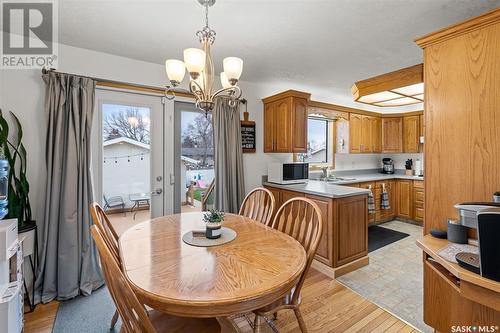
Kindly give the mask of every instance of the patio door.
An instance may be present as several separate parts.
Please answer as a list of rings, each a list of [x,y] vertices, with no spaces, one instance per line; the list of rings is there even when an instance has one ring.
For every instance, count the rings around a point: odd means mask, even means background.
[[[174,135],[174,171],[176,182],[174,193],[174,212],[194,212],[211,208],[213,204],[213,197],[210,193],[210,186],[214,178],[214,153],[212,119],[212,113],[205,114],[205,112],[196,108],[194,103],[177,99],[174,103]]]
[[[167,158],[173,155],[173,134],[172,108],[167,106],[163,97],[135,92],[100,89],[96,89],[96,110],[94,115],[93,134],[93,154],[94,182],[96,201],[101,198],[102,203],[111,218],[121,219],[125,222],[143,220],[173,213],[173,171],[172,158]]]

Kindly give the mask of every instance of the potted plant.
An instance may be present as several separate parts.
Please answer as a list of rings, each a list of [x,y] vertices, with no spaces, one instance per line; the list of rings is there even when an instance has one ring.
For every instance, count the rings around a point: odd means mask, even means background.
[[[216,239],[220,237],[221,233],[222,223],[224,219],[224,212],[219,211],[215,210],[210,210],[204,214],[203,220],[206,224],[206,230],[205,234],[207,238],[212,239]]]
[[[22,142],[23,134],[22,126],[19,120],[12,111],[10,114],[16,127],[16,134],[13,138],[9,138],[9,126],[7,121],[4,117],[0,109],[0,147],[3,148],[3,154],[9,165],[8,186],[8,213],[6,218],[18,218],[18,227],[19,233],[25,232],[35,229],[36,223],[32,218],[31,206],[29,199],[29,184],[26,176],[27,166],[27,152]]]

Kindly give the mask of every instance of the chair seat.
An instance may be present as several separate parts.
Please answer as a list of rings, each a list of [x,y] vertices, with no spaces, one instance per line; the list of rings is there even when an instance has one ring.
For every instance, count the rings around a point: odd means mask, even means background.
[[[151,310],[147,312],[152,323],[158,333],[169,332],[186,332],[209,333],[217,333],[221,332],[221,328],[218,322],[215,318],[200,318],[180,317],[168,315],[156,310]]]

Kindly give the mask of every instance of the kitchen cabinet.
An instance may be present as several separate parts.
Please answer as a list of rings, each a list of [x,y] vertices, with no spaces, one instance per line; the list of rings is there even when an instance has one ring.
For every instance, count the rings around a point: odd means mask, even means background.
[[[332,217],[333,211],[333,203],[332,199],[323,197],[310,195],[306,194],[306,198],[313,200],[318,206],[321,210],[323,222],[324,222],[322,235],[317,249],[315,258],[319,261],[333,268],[333,258],[331,254],[333,247],[333,224],[326,222]]]
[[[377,117],[371,117],[371,152],[374,153],[381,153],[382,151],[382,127],[381,118]]]
[[[315,195],[306,194],[299,192],[286,190],[276,187],[266,185],[265,188],[270,189],[275,196],[281,198],[281,205],[289,199],[295,197],[305,197],[314,201],[320,208],[323,220],[323,230],[315,257],[316,260],[328,266],[336,269],[341,266],[346,265],[356,260],[367,256],[368,252],[367,243],[367,227],[368,223],[367,202],[367,195],[360,195],[343,198],[332,198]],[[343,269],[344,273],[348,271]]]
[[[389,118],[382,118],[382,153],[403,153],[403,141],[402,136],[403,126],[403,122],[401,117],[393,117]]]
[[[421,225],[423,225],[424,211],[424,192],[423,181],[413,181],[413,215],[412,219],[417,222]]]
[[[304,153],[307,149],[307,124],[308,114],[307,110],[310,94],[291,90],[272,96],[263,99],[264,107],[264,152],[269,153]]]
[[[420,116],[419,114],[419,152],[422,153],[423,153],[424,144],[422,143],[420,143],[420,138],[424,138],[425,127],[424,116],[422,113]]]
[[[375,187],[375,204],[376,209],[375,216],[375,221],[382,221],[391,220],[395,217],[396,213],[396,209],[395,208],[396,204],[395,185],[395,180],[388,180],[386,181],[377,181]],[[385,209],[382,209],[381,206],[382,199],[381,199],[384,187],[388,194],[389,202],[389,208]]]
[[[411,219],[413,215],[412,207],[413,199],[412,193],[413,191],[413,185],[411,180],[397,180],[397,215],[404,218]]]
[[[349,129],[350,153],[361,153],[362,151],[363,140],[362,127],[362,115],[356,114],[351,113],[349,117]]]
[[[418,114],[414,116],[407,116],[403,117],[403,151],[406,153],[418,153],[420,144],[419,143],[420,130],[419,126],[420,118]]]
[[[350,153],[381,153],[381,119],[377,117],[351,113],[349,118],[350,138]]]
[[[336,247],[336,251],[334,251],[334,266],[338,267],[368,255],[367,214],[367,195],[362,196],[357,196],[342,198],[334,200],[334,216],[334,244]]]

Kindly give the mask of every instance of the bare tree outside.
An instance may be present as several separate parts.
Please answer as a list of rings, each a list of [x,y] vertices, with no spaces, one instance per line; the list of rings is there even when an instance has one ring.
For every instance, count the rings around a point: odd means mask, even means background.
[[[213,139],[212,114],[207,115],[200,113],[194,120],[193,122],[188,124],[187,128],[182,133],[182,148],[196,148],[199,152],[200,166],[209,166],[209,160],[213,160]]]
[[[118,112],[105,115],[103,123],[103,129],[105,141],[108,140],[119,137],[125,137],[146,144],[150,144],[150,118],[143,114],[138,108],[129,107],[123,112]]]

